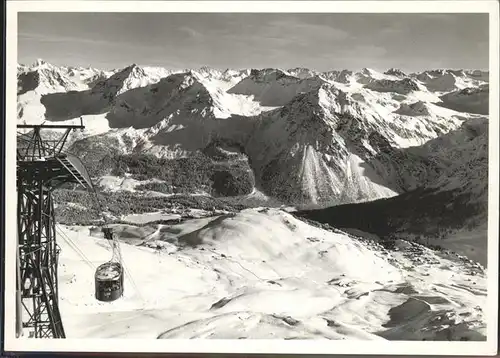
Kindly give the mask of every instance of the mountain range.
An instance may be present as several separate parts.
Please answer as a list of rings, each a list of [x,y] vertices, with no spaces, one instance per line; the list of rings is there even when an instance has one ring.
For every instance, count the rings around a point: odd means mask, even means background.
[[[484,225],[487,197],[488,71],[441,69],[408,74],[394,68],[382,73],[366,68],[359,71],[339,70],[320,72],[304,68],[286,70],[273,68],[220,71],[206,67],[178,71],[133,65],[112,71],[57,66],[38,60],[34,65],[18,65],[18,123],[38,123],[45,122],[72,123],[82,117],[86,126],[85,131],[72,134],[69,150],[83,158],[93,176],[100,180],[103,190],[110,190],[108,177],[131,177],[136,183],[127,189],[132,191],[154,179],[163,184],[162,195],[183,191],[183,183],[190,182],[189,191],[216,196],[258,196],[266,203],[272,202],[304,209],[318,209],[334,206],[335,210],[349,210],[347,204],[383,203],[384,207],[399,208],[402,202],[412,202],[411,208],[419,207],[416,203],[433,201],[437,192],[443,198],[435,202],[451,210],[442,211],[441,221],[456,214],[457,197],[461,198],[460,204],[484,219],[473,221]],[[174,173],[154,175],[149,163],[162,167],[180,168],[178,162],[194,157],[200,158],[188,164],[199,167],[184,171],[180,179]],[[425,204],[423,209],[399,212],[402,222],[416,222],[432,212]],[[414,224],[391,224],[376,232],[383,235],[394,234]],[[366,230],[366,225],[347,220],[336,225],[350,225]],[[427,225],[426,232],[435,236],[445,230]],[[389,221],[370,214],[378,223]]]

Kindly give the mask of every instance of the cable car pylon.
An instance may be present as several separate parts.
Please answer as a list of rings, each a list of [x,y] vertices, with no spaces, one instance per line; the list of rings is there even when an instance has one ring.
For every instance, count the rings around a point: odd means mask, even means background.
[[[66,338],[58,303],[58,260],[59,248],[56,241],[56,226],[52,191],[64,183],[73,182],[92,189],[92,181],[76,156],[62,152],[71,131],[84,128],[82,120],[80,125],[17,125],[18,129],[28,130],[28,133],[18,133],[17,158],[17,189],[18,193],[17,210],[18,248],[16,252],[17,270],[17,288],[16,327],[18,337],[27,333],[29,337],[40,338]],[[41,133],[45,130],[53,131],[51,139],[44,139]]]

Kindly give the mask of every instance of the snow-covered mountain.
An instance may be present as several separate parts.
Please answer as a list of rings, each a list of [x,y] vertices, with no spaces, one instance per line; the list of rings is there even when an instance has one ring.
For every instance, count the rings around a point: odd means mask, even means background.
[[[444,107],[458,111],[482,114],[487,115],[489,112],[489,84],[483,84],[476,87],[469,87],[462,89],[453,91],[445,94],[440,97],[441,101],[440,105]]]
[[[481,85],[482,83],[489,82],[488,72],[479,70],[475,71],[453,70],[440,69],[438,70],[431,70],[416,74],[412,74],[411,76],[417,79],[425,85],[430,91],[437,92],[448,92],[469,87],[475,87]]]
[[[378,176],[393,184],[392,189],[403,194],[387,199],[302,212],[302,216],[342,228],[353,228],[377,234],[388,240],[402,237],[421,240],[427,244],[434,244],[454,250],[485,264],[487,255],[488,173],[488,121],[485,117],[464,122],[460,128],[430,141],[421,146],[402,149],[390,149],[373,158]]]
[[[394,77],[404,78],[408,76],[406,73],[401,70],[397,68],[391,68],[384,72],[385,75],[396,76]]]
[[[253,136],[247,144],[247,152],[251,158],[256,175],[266,193],[279,198],[288,203],[319,203],[324,198],[340,203],[395,195],[392,191],[378,185],[363,174],[360,165],[363,159],[357,144],[366,151],[372,148],[368,142],[371,133],[363,126],[368,122],[361,106],[346,93],[329,84],[324,84],[315,90],[297,95],[283,107],[263,114]],[[350,133],[356,133],[359,138],[354,138]]]
[[[354,82],[353,81],[353,72],[349,70],[343,70],[339,71],[337,70],[333,70],[331,71],[324,72],[318,75],[327,80],[345,84]]]
[[[324,80],[316,76],[303,79],[298,78],[278,69],[264,69],[262,70],[251,70],[250,75],[228,90],[228,93],[248,95],[254,96],[255,100],[259,102],[263,106],[269,106],[273,107],[282,106],[289,102],[296,95],[302,92],[307,92],[319,86]]]
[[[30,91],[34,91],[41,94],[88,89],[90,85],[99,78],[107,77],[111,75],[112,71],[105,71],[93,68],[71,67],[56,66],[39,59],[33,65],[18,65],[18,96]]]
[[[109,153],[109,146],[120,154],[147,153],[166,158],[181,158],[204,150],[215,138],[236,144],[249,159],[260,190],[288,204],[341,204],[394,196],[403,191],[386,176],[374,175],[389,170],[391,158],[378,163],[375,158],[391,148],[404,148],[421,144],[457,128],[465,121],[487,114],[488,85],[482,72],[437,70],[408,75],[397,69],[391,69],[383,73],[367,68],[354,72],[345,70],[320,73],[302,67],[286,71],[278,69],[227,70],[223,71],[204,67],[194,70],[175,71],[134,65],[110,72],[78,68],[62,68],[40,61],[32,66],[19,66],[18,120],[22,122],[61,121],[70,122],[82,116],[88,125],[87,131],[73,135],[73,150],[86,157],[89,151],[98,150],[92,156],[98,159],[103,147],[99,142],[107,144],[104,152]],[[30,82],[30,75],[37,80]]]
[[[318,76],[319,74],[318,72],[307,68],[301,67],[298,67],[286,70],[287,73],[295,77],[302,79]]]
[[[45,98],[55,96],[59,99],[58,94],[78,94],[87,91],[96,83],[112,75],[111,71],[103,71],[92,68],[80,68],[56,66],[48,63],[42,60],[38,60],[32,65],[18,65],[18,122],[22,123],[37,124],[46,120],[61,120],[58,118],[54,118],[50,113],[46,113],[48,106],[41,102]],[[62,101],[58,101],[58,107],[64,107],[68,105]],[[68,118],[74,118],[78,116],[78,113],[74,113]]]

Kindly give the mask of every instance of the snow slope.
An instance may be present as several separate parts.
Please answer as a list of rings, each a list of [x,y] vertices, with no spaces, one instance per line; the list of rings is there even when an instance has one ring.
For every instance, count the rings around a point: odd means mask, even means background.
[[[143,244],[133,246],[123,243],[121,249],[127,272],[124,297],[112,303],[97,302],[93,296],[93,268],[111,257],[109,245],[100,238],[89,237],[87,227],[62,227],[63,237],[69,237],[92,263],[87,265],[69,245],[69,240],[59,240],[62,249],[60,261],[60,305],[68,338],[234,338],[316,339],[407,340],[485,340],[484,314],[486,294],[485,272],[480,266],[444,253],[437,253],[420,246],[400,241],[396,250],[389,252],[373,241],[339,231],[330,231],[311,226],[282,211],[271,209],[251,209],[236,215],[194,220],[171,226],[158,226],[154,232],[144,230]]]

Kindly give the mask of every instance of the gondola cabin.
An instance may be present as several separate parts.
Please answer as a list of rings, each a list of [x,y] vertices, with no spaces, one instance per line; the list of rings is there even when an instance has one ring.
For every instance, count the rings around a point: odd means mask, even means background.
[[[121,255],[118,254],[119,251],[113,238],[113,232],[111,228],[106,227],[102,229],[104,236],[113,245],[113,258],[108,262],[101,265],[96,269],[95,276],[95,295],[97,300],[106,302],[110,302],[120,298],[123,294],[124,288],[123,271],[123,267],[121,263]]]
[[[123,273],[122,264],[115,262],[107,262],[98,267],[95,274],[95,295],[97,300],[108,302],[113,301],[119,298],[123,295]]]

